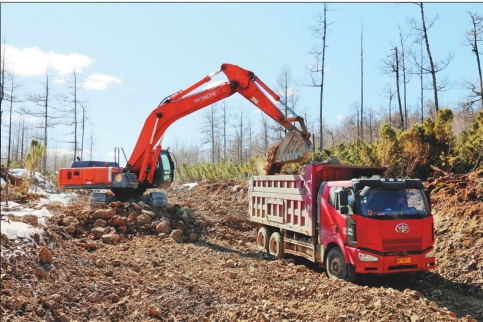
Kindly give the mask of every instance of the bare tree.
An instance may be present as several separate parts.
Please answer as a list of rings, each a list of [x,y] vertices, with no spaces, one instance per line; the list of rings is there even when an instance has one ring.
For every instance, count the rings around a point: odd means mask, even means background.
[[[36,117],[43,118],[43,125],[40,126],[43,131],[43,138],[42,136],[43,145],[47,151],[48,145],[48,129],[56,126],[60,124],[59,120],[64,118],[64,115],[56,115],[57,109],[52,106],[52,96],[50,88],[50,79],[49,68],[47,68],[45,74],[45,82],[42,84],[44,88],[44,92],[40,94],[28,94],[27,99],[35,104],[38,108],[32,110],[23,108],[23,113]],[[47,155],[42,160],[42,167],[44,176],[46,175],[47,161]]]
[[[409,37],[409,34],[403,36],[402,30],[400,26],[398,26],[399,32],[399,40],[401,48],[400,53],[400,66],[401,66],[400,70],[402,74],[403,90],[403,101],[404,109],[405,129],[409,128],[408,118],[407,103],[407,85],[410,81],[411,71],[408,71],[406,65],[406,59],[407,49],[405,48],[405,44]]]
[[[227,154],[227,130],[228,118],[227,109],[228,105],[227,100],[222,100],[221,103],[222,108],[221,123],[223,135],[223,158],[226,158]]]
[[[309,52],[314,57],[315,61],[309,69],[311,73],[311,84],[308,86],[315,87],[320,87],[319,111],[319,115],[320,121],[319,125],[320,145],[320,149],[322,150],[324,145],[323,142],[323,133],[322,129],[323,119],[323,99],[324,79],[325,73],[324,69],[325,61],[326,42],[327,28],[331,23],[327,23],[327,19],[326,17],[328,9],[327,5],[325,2],[322,16],[320,13],[316,18],[316,22],[315,25],[311,26],[312,35],[316,38],[321,39],[322,43],[321,47],[316,46]],[[314,74],[320,75],[320,79],[314,78]]]
[[[285,104],[291,106],[293,111],[295,111],[297,105],[300,98],[299,94],[294,89],[295,84],[290,67],[286,63],[282,68],[280,73],[277,79],[277,85],[275,90]],[[280,106],[284,111],[285,116],[288,116],[288,111],[286,106]],[[284,127],[283,130],[285,134],[287,131]]]
[[[364,132],[363,127],[364,114],[364,110],[363,89],[363,70],[364,72],[363,65],[363,24],[361,24],[361,98],[360,127],[360,137],[363,142],[364,140]]]
[[[400,114],[400,128],[403,129],[405,128],[404,116],[402,108],[402,104],[401,102],[399,72],[400,72],[399,59],[398,50],[397,46],[390,50],[395,52],[390,55],[385,59],[383,59],[383,63],[382,70],[385,74],[392,76],[394,75],[396,82],[396,93],[397,95]]]
[[[201,143],[209,146],[208,150],[210,154],[211,162],[215,164],[216,158],[216,148],[218,143],[219,123],[219,118],[217,115],[217,104],[211,104],[203,113],[203,120],[201,130],[202,139]]]
[[[472,51],[476,57],[477,66],[478,70],[479,86],[469,81],[465,81],[466,87],[471,90],[471,91],[475,97],[471,102],[471,105],[479,101],[480,101],[480,107],[483,107],[483,79],[480,58],[480,54],[478,44],[483,41],[483,18],[476,13],[475,14],[468,12],[472,20],[473,28],[466,33],[466,41],[463,45],[470,46]]]
[[[437,82],[436,74],[446,68],[452,60],[453,56],[451,53],[445,60],[435,64],[430,50],[428,31],[432,26],[438,17],[434,19],[427,24],[426,19],[424,13],[424,7],[422,2],[419,3],[415,3],[420,7],[421,17],[421,26],[418,25],[414,19],[410,19],[409,23],[413,29],[417,31],[421,36],[426,46],[426,51],[430,64],[429,68],[421,66],[419,66],[417,59],[414,59],[415,64],[426,72],[430,74],[432,79],[431,83],[434,95],[434,104],[437,114],[439,110],[438,96],[438,92],[445,89],[448,85],[445,79],[439,86]]]
[[[77,73],[74,69],[72,73],[67,81],[67,86],[70,91],[69,95],[64,98],[64,102],[68,104],[67,111],[68,109],[69,114],[73,115],[73,119],[71,120],[66,119],[66,124],[73,127],[73,131],[72,133],[74,137],[72,143],[73,143],[74,153],[73,157],[74,161],[78,159],[78,149],[79,151],[78,142],[78,127],[81,120],[79,114],[79,108],[84,109],[84,103],[86,103],[86,100],[79,100],[78,96],[78,92],[82,89],[82,83],[78,79]]]

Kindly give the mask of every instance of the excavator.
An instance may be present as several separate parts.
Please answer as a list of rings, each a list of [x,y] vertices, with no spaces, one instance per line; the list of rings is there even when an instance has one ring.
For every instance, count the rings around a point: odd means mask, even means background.
[[[279,96],[266,85],[252,72],[235,65],[224,63],[219,70],[206,76],[191,86],[166,97],[161,102],[150,114],[146,120],[130,158],[127,160],[123,148],[114,148],[114,162],[94,161],[74,161],[71,168],[59,169],[58,184],[61,189],[106,189],[111,191],[95,193],[91,196],[91,205],[107,204],[113,201],[142,201],[151,205],[161,205],[167,203],[164,193],[156,192],[145,193],[147,189],[167,187],[174,180],[175,166],[171,152],[162,149],[161,142],[165,132],[172,123],[185,116],[237,93],[244,97],[287,130],[286,134],[279,144],[274,164],[279,165],[290,163],[305,162],[313,156],[313,147],[303,118],[299,116],[282,101]],[[229,80],[216,86],[191,94],[193,90],[208,82],[220,72],[224,73]],[[275,106],[276,102],[280,103],[292,113],[294,117],[287,117]],[[120,166],[121,151],[127,163],[125,167]],[[291,123],[299,122],[300,129]]]

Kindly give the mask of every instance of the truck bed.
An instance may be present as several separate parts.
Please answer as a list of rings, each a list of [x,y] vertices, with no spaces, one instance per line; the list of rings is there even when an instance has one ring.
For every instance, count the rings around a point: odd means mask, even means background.
[[[254,176],[249,178],[249,216],[251,221],[295,232],[302,233],[309,236],[315,236],[315,224],[312,212],[312,199],[307,192],[310,191],[306,186],[305,175],[279,175],[275,176]]]

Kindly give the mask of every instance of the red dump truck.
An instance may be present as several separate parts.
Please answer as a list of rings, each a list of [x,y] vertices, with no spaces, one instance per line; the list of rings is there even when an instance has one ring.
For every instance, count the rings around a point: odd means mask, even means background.
[[[385,167],[350,166],[320,163],[306,165],[304,175],[284,175],[250,176],[249,181],[249,214],[250,220],[259,224],[257,232],[257,244],[281,260],[288,253],[306,258],[326,268],[328,276],[353,281],[357,273],[362,274],[374,273],[381,274],[422,271],[435,268],[434,245],[434,225],[431,213],[429,195],[419,179],[384,179]]]

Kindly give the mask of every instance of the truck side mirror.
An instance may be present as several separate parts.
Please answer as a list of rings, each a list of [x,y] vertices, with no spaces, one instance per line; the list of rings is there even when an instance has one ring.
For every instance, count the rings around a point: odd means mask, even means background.
[[[348,196],[347,191],[342,190],[342,191],[339,192],[339,203],[342,209],[342,206],[348,206]]]
[[[339,210],[342,215],[347,215],[349,212],[349,208],[346,206],[341,206]]]

